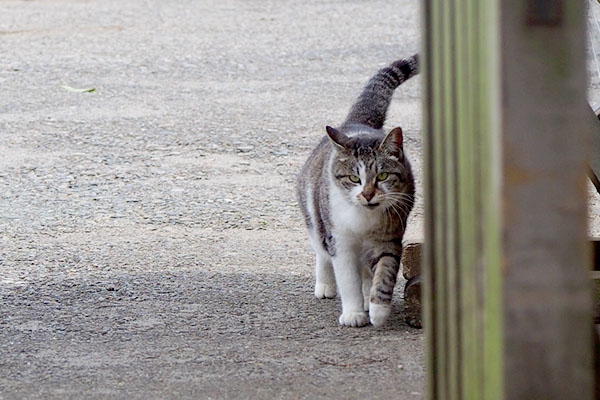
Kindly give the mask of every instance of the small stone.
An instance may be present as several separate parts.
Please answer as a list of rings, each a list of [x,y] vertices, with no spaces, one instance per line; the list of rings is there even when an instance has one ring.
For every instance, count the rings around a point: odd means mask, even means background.
[[[246,153],[251,151],[255,148],[252,146],[239,146],[235,149],[239,152],[244,153]]]

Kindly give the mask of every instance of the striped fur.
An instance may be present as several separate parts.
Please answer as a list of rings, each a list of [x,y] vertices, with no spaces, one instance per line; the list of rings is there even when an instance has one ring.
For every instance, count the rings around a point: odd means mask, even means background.
[[[418,54],[409,58],[398,60],[394,62],[389,66],[382,69],[374,76],[369,81],[360,95],[358,99],[352,107],[344,124],[363,124],[375,129],[381,129],[385,123],[386,115],[394,90],[400,85],[407,80],[418,73]]]
[[[342,313],[339,319],[341,325],[362,326],[370,322],[377,326],[383,325],[390,312],[392,297],[402,253],[402,240],[408,215],[414,203],[414,181],[409,163],[404,154],[402,132],[400,128],[396,128],[386,134],[382,129],[393,92],[400,84],[418,73],[418,56],[397,61],[379,71],[367,84],[342,125],[338,128],[327,127],[327,133],[308,158],[298,177],[297,195],[307,225],[312,246],[316,254],[316,271],[315,295],[319,298],[330,298],[336,296],[336,283],[342,300]]]

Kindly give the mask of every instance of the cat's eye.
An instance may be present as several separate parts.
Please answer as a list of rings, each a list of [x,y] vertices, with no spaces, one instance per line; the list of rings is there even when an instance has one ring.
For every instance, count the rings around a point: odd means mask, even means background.
[[[386,172],[382,172],[377,175],[377,181],[385,181],[388,177],[388,173]]]
[[[350,175],[349,177],[350,181],[354,183],[358,183],[360,182],[360,178],[358,176],[354,175]]]

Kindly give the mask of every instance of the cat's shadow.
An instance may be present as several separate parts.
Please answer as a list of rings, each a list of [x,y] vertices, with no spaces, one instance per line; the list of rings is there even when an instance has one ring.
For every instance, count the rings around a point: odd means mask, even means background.
[[[377,328],[369,324],[365,327],[366,329],[380,332],[391,331],[404,331],[408,330],[420,333],[421,329],[410,326],[405,320],[404,311],[404,286],[407,281],[399,280],[395,288],[392,304],[392,311],[386,322],[383,326]],[[312,292],[308,292],[306,295],[310,296],[313,306],[319,309],[325,319],[331,320],[332,324],[337,323],[337,319],[341,310],[341,302],[339,295],[332,299],[318,299],[312,296]],[[340,327],[342,329],[358,329],[356,328]],[[311,279],[306,283],[309,285],[313,283]]]

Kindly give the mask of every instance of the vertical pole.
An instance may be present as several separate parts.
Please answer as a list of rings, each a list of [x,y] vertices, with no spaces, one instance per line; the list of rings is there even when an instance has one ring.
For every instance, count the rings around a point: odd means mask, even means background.
[[[500,201],[498,193],[500,171],[499,150],[495,143],[499,130],[498,120],[493,117],[498,114],[497,38],[498,29],[495,0],[427,0],[424,5],[425,47],[425,77],[426,197],[425,298],[424,305],[427,342],[428,398],[434,399],[502,400],[502,337],[499,332],[501,328],[501,284],[499,242],[500,231],[498,222]]]
[[[503,125],[502,138],[504,291],[506,399],[592,399],[592,376],[591,297],[588,273],[590,260],[587,241],[587,201],[586,163],[590,126],[586,106],[585,2],[561,0],[502,0],[501,4],[502,60],[502,103]]]

